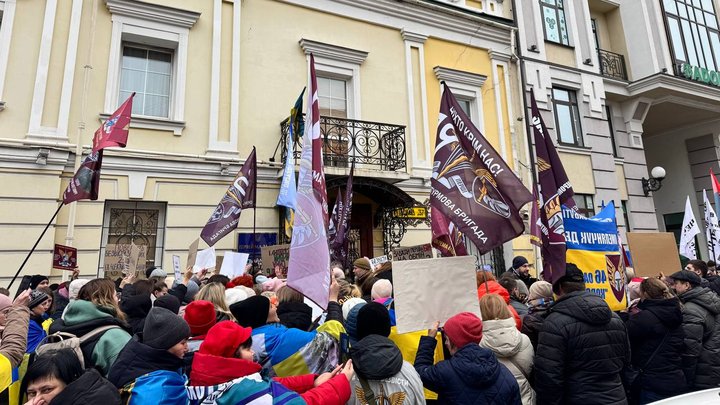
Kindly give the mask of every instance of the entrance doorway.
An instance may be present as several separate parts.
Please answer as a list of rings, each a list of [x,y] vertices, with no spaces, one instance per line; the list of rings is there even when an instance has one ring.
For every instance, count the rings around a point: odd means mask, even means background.
[[[348,260],[352,263],[356,258],[363,257],[373,258],[373,249],[372,206],[369,204],[353,204],[350,222]]]

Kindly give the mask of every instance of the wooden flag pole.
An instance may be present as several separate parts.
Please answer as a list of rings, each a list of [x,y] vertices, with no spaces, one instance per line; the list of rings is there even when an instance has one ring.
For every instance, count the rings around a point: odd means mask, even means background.
[[[55,219],[63,205],[65,205],[61,201],[57,209],[50,220],[47,224],[37,240],[34,245],[30,251],[27,255],[20,267],[16,273],[13,277],[7,288],[10,289],[16,279],[21,272],[24,267],[32,254],[45,234],[49,227]]]

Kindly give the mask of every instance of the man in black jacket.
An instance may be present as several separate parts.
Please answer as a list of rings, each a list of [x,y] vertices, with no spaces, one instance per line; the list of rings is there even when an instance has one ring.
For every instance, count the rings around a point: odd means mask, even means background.
[[[538,404],[581,404],[585,405],[598,404],[626,404],[627,400],[621,379],[621,372],[630,359],[629,343],[625,326],[619,317],[611,311],[603,299],[586,290],[582,271],[575,264],[567,263],[565,275],[554,284],[553,290],[559,299],[550,309],[540,332],[537,353],[535,360],[535,386]]]

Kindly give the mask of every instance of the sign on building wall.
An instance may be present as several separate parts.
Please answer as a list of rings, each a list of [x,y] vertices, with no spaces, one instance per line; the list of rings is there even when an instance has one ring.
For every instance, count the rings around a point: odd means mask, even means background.
[[[237,251],[243,253],[248,253],[254,267],[262,267],[262,263],[261,248],[265,246],[272,246],[277,244],[277,233],[238,233],[238,246]],[[253,246],[253,234],[255,237],[255,243]]]
[[[688,79],[700,82],[706,84],[711,84],[715,86],[720,86],[720,73],[716,71],[686,63],[681,64],[681,72],[684,77]]]

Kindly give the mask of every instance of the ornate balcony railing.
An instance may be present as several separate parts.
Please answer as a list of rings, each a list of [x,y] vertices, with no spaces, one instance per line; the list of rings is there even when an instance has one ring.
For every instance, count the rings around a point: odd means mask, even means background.
[[[320,128],[323,144],[324,165],[331,167],[349,167],[353,163],[365,166],[369,169],[374,169],[384,171],[396,171],[406,169],[405,126],[348,119],[320,116]],[[280,124],[282,136],[280,142],[282,153],[282,161],[285,162],[287,154],[288,118]],[[298,164],[303,146],[300,139],[293,143],[293,151],[294,163]]]
[[[624,57],[623,55],[600,49],[598,49],[599,60],[600,64],[600,70],[602,75],[608,77],[624,80],[628,79]]]

